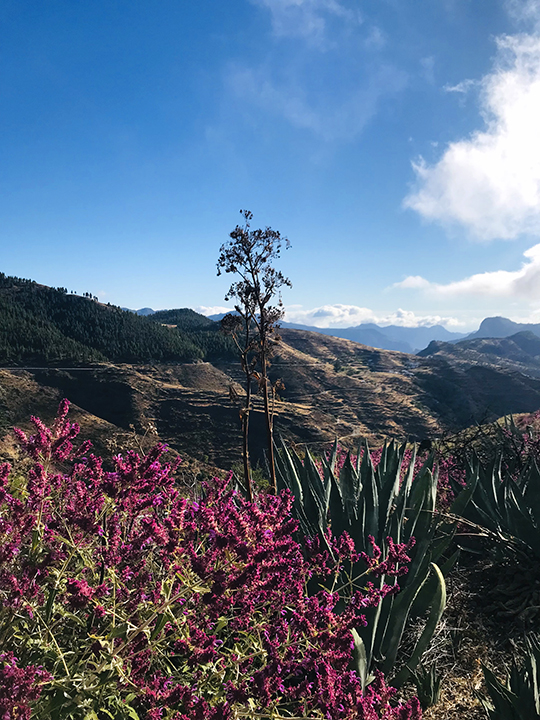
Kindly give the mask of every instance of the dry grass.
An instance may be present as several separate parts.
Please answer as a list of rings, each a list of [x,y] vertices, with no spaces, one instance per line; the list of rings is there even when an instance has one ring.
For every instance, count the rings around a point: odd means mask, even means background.
[[[448,602],[446,611],[429,649],[422,658],[422,665],[427,668],[435,666],[441,679],[440,702],[424,711],[424,720],[487,720],[487,715],[478,698],[479,694],[486,697],[482,666],[486,665],[503,681],[506,677],[513,660],[522,657],[524,633],[539,626],[538,616],[525,612],[509,612],[505,606],[508,596],[500,592],[519,576],[530,590],[530,598],[534,597],[540,567],[521,567],[515,562],[490,559],[488,550],[482,557],[464,554],[459,565],[447,579]],[[412,645],[422,628],[422,622],[409,627],[405,643]],[[416,688],[412,683],[403,689],[404,698],[416,694]]]

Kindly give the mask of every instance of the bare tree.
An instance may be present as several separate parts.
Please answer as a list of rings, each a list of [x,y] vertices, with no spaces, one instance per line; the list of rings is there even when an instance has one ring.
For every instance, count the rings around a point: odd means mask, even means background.
[[[253,310],[248,306],[239,306],[236,314],[226,314],[221,322],[222,330],[233,338],[240,355],[241,367],[245,377],[245,384],[246,392],[244,406],[240,412],[242,428],[244,477],[249,500],[253,501],[253,494],[248,440],[249,436],[249,414],[251,409],[252,387],[252,380],[257,360],[256,349],[256,341],[253,330]]]
[[[273,426],[273,413],[270,408],[269,395],[270,382],[268,376],[269,361],[274,341],[278,339],[276,332],[277,324],[284,314],[280,291],[283,286],[292,287],[291,282],[272,264],[279,258],[283,242],[287,248],[291,245],[286,237],[271,228],[252,230],[250,224],[253,216],[250,211],[240,210],[245,222],[243,226],[238,225],[230,234],[230,240],[221,246],[217,267],[219,276],[223,272],[236,274],[240,278],[231,285],[224,299],[236,301],[235,310],[241,320],[245,332],[243,347],[246,354],[243,364],[246,381],[247,398],[245,408],[247,415],[244,431],[244,467],[249,464],[249,458],[246,454],[252,379],[258,375],[259,386],[263,395],[264,409],[267,432],[268,458],[273,490],[277,490],[274,459]],[[250,358],[251,354],[256,358],[259,370],[257,374]],[[248,491],[251,492],[251,481]]]

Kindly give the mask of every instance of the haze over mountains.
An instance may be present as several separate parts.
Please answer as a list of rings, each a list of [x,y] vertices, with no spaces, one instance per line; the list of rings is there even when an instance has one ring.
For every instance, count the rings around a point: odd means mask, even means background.
[[[521,332],[528,332],[540,338],[540,324],[517,323],[507,318],[496,316],[485,318],[481,323],[478,330],[468,334],[448,331],[443,325],[411,327],[393,325],[381,326],[374,323],[366,323],[345,328],[323,328],[281,321],[280,326],[284,328],[303,330],[345,339],[375,348],[415,354],[427,349],[431,342],[446,343],[460,343],[464,341],[483,338],[506,338]],[[164,316],[175,311],[155,311],[147,307],[132,312],[142,316]],[[225,313],[206,316],[216,322],[221,320]]]

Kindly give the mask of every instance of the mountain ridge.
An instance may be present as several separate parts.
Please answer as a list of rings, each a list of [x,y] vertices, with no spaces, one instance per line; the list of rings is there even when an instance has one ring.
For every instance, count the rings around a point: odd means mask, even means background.
[[[187,308],[156,312],[146,318],[95,302],[94,298],[73,297],[60,290],[1,275],[0,280],[0,362],[5,366],[15,359],[19,364],[39,356],[44,368],[0,370],[0,418],[3,429],[35,412],[32,406],[42,387],[49,415],[54,416],[53,399],[68,397],[89,419],[86,425],[91,428],[93,416],[104,438],[133,432],[142,439],[150,426],[155,428],[156,436],[181,455],[227,469],[241,458],[240,414],[243,401],[243,376],[236,352],[229,352],[216,322]],[[276,430],[287,440],[322,452],[335,437],[346,447],[354,447],[363,436],[376,445],[389,437],[416,440],[442,435],[483,420],[497,418],[505,414],[536,411],[540,406],[540,374],[534,375],[537,337],[529,335],[508,340],[471,339],[468,346],[439,341],[425,357],[366,346],[352,340],[303,329],[283,327],[271,358],[270,379],[284,381],[275,403]],[[255,395],[251,418],[253,458],[262,462],[265,435],[261,396]],[[146,348],[150,341],[167,342],[176,337],[190,341],[184,359],[176,353],[170,361],[159,360],[157,351],[148,357]],[[64,358],[46,354],[71,341]],[[127,347],[133,361],[118,360],[122,347]],[[78,359],[80,367],[66,367],[66,359]]]
[[[411,327],[393,325],[381,326],[374,323],[365,323],[345,328],[324,328],[297,323],[291,323],[284,321],[280,321],[280,326],[284,328],[303,330],[346,339],[376,348],[411,353],[415,353],[428,345],[431,340],[457,341],[465,337],[467,333],[456,333],[449,331],[442,325]],[[221,320],[225,313],[220,313],[207,316],[211,319],[217,321]]]

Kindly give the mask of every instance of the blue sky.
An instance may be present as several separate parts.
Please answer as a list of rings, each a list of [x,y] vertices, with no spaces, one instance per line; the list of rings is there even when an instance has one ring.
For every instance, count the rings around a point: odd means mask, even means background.
[[[283,294],[288,320],[324,326],[345,326],[367,321],[411,325],[441,323],[454,330],[474,328],[488,314],[540,323],[540,0],[228,0],[164,0],[2,1],[0,10],[0,271],[99,296],[100,300],[134,308],[194,307],[208,313],[223,306],[230,277],[215,277],[219,247],[240,219],[241,207],[253,211],[255,227],[270,225],[289,237],[292,247],[282,257],[281,267],[294,286]]]

